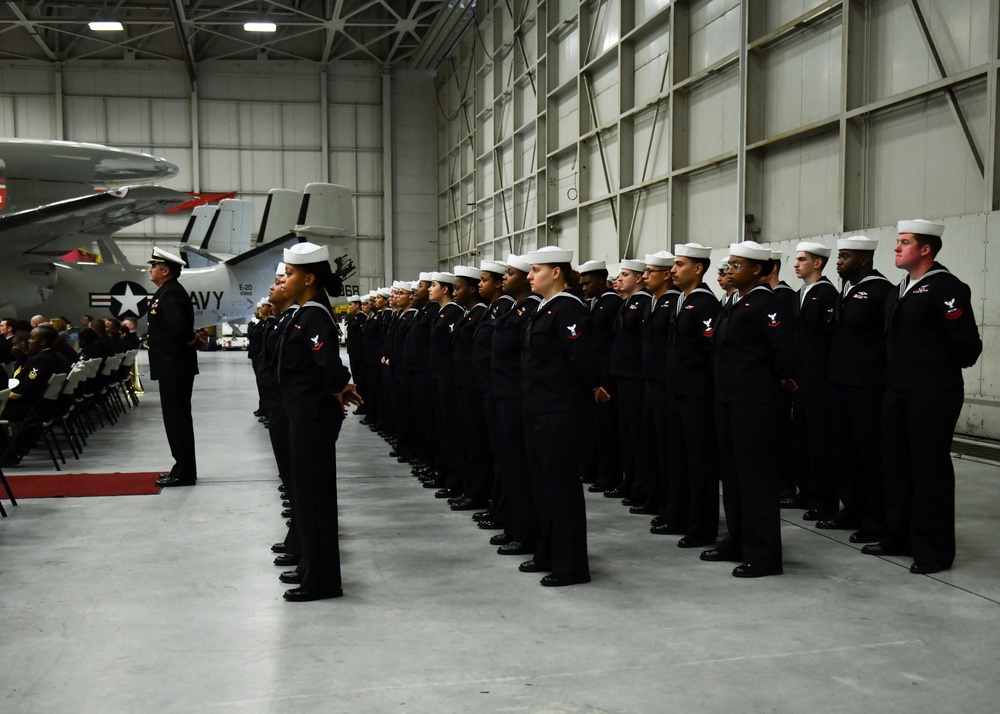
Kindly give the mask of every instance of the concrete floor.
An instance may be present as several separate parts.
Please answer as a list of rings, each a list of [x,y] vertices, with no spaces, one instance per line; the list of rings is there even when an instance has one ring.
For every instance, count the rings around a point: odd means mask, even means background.
[[[799,511],[784,512],[785,576],[746,581],[730,577],[730,564],[702,563],[695,552],[675,548],[676,538],[648,535],[648,516],[632,516],[615,501],[588,494],[593,583],[565,589],[541,588],[537,576],[517,573],[519,558],[498,556],[464,513],[452,513],[388,457],[385,444],[350,416],[338,443],[345,598],[311,603],[284,603],[268,546],[283,536],[274,466],[265,431],[250,414],[256,405],[250,366],[243,353],[202,354],[195,398],[200,475],[198,486],[150,496],[24,500],[0,526],[0,712],[644,712],[995,712],[1000,691],[1000,554],[993,544],[1000,522],[996,467],[958,461],[958,554],[954,570],[934,577],[910,575],[907,560],[864,557],[841,533],[818,532],[799,520]],[[154,382],[140,405],[118,425],[99,432],[72,471],[156,471],[169,466]],[[37,457],[11,473],[50,472]]]

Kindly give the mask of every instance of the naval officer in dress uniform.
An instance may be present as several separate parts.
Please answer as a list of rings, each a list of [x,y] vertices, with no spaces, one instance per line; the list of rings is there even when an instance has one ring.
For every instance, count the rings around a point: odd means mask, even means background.
[[[160,399],[165,429],[172,456],[175,462],[169,473],[161,474],[156,484],[165,487],[188,486],[196,484],[197,474],[194,433],[191,401],[195,376],[198,372],[196,348],[199,339],[194,329],[193,307],[189,294],[177,280],[184,266],[182,258],[155,246],[149,261],[150,280],[158,287],[149,302],[147,345],[150,378],[159,382]]]
[[[911,573],[930,574],[950,569],[955,556],[954,471],[949,449],[964,399],[964,383],[961,369],[974,365],[983,349],[972,307],[970,288],[935,259],[942,246],[944,225],[923,220],[906,220],[899,222],[894,265],[907,273],[895,294],[889,293],[886,326],[887,385],[883,403],[884,475],[888,536],[879,543],[864,546],[863,553],[874,555],[913,555]]]

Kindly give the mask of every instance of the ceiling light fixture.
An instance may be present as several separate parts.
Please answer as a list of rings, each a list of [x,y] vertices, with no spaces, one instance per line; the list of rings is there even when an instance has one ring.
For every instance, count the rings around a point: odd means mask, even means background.
[[[248,22],[244,24],[244,30],[248,32],[276,32],[276,24],[269,22]]]
[[[89,23],[89,27],[92,31],[103,32],[119,32],[124,30],[122,23],[117,21],[92,21]]]

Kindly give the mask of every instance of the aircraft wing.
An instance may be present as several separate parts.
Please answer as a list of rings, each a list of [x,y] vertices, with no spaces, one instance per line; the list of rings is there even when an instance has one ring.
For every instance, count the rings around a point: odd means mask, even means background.
[[[124,228],[161,213],[190,199],[189,194],[157,186],[131,186],[60,201],[10,214],[0,214],[0,244],[7,255],[27,253],[50,258],[60,256],[84,242],[88,243],[98,238],[108,236]]]

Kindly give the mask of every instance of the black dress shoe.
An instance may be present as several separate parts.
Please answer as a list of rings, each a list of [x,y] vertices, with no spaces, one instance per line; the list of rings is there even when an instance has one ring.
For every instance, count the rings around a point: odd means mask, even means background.
[[[622,506],[631,507],[637,503],[633,499],[629,497],[624,497],[626,498],[622,498],[620,502]]]
[[[875,556],[907,556],[911,554],[906,549],[895,547],[890,544],[883,542],[863,546],[861,550],[862,553]]]
[[[702,547],[712,545],[716,542],[716,538],[697,538],[689,536],[685,536],[678,541],[677,545],[681,548],[691,548]]]
[[[856,525],[840,521],[835,518],[830,518],[817,521],[816,526],[817,529],[828,530],[852,530],[856,528]]]
[[[521,563],[518,567],[518,571],[527,573],[546,572],[551,570],[551,567],[545,567],[532,559]]]
[[[274,560],[274,564],[278,566],[295,566],[300,562],[301,556],[297,554],[287,553],[287,552],[277,556]]]
[[[503,523],[498,519],[485,519],[478,522],[477,525],[480,529],[487,530],[499,530],[504,528]]]
[[[396,458],[397,463],[410,463],[411,461],[412,460],[408,457],[402,455]]]
[[[666,522],[663,516],[657,516],[652,518],[650,522],[650,526],[657,526],[662,525]]]
[[[742,559],[729,552],[726,550],[718,548],[703,551],[699,556],[701,560],[712,562],[722,562],[726,561],[735,562],[740,562]]]
[[[781,566],[771,567],[756,565],[748,563],[744,563],[733,569],[732,576],[740,578],[754,578],[775,575],[779,575],[783,573],[783,569]]]
[[[587,491],[593,493],[602,493],[605,491],[605,487],[597,484],[589,485]]]
[[[481,511],[474,513],[471,517],[473,521],[479,522],[483,520],[492,519],[493,517],[489,510]]]
[[[910,572],[914,574],[921,574],[926,575],[938,573],[943,571],[950,570],[952,566],[948,565],[927,562],[925,563],[915,563],[910,566]]]
[[[535,549],[535,545],[512,540],[512,541],[505,545],[500,546],[497,550],[497,553],[501,555],[520,555],[533,553]]]
[[[645,505],[639,505],[635,506],[632,506],[628,509],[630,514],[641,514],[643,515],[655,513],[656,511],[652,509]]]
[[[298,584],[302,582],[303,574],[296,570],[283,572],[279,576],[279,581],[290,584]]]
[[[684,531],[679,528],[667,523],[656,526],[652,526],[650,529],[650,533],[660,535],[682,535]]]
[[[781,498],[779,501],[779,508],[798,509],[807,508],[803,498],[796,496],[791,497]]]
[[[879,533],[870,531],[858,530],[858,531],[850,535],[849,540],[852,543],[877,543],[882,539],[883,535]]]
[[[290,528],[291,528],[293,524],[293,520],[289,518],[289,519],[286,520],[286,526]]]
[[[802,520],[807,521],[816,521],[825,520],[831,517],[831,514],[820,509],[807,509],[802,517]]]
[[[166,476],[168,477],[159,479],[154,484],[163,487],[173,487],[192,486],[196,484],[196,479],[181,479],[181,478]]]
[[[291,505],[290,501],[284,500],[282,502],[282,508],[289,508],[292,506]]]
[[[442,488],[434,494],[435,498],[441,499],[445,499],[454,498],[460,496],[460,494],[453,490],[448,488]]]
[[[540,579],[540,585],[547,587],[558,587],[589,583],[591,580],[591,575],[585,574],[573,576],[558,576],[554,574],[549,574]]]
[[[510,544],[513,540],[512,536],[511,536],[505,532],[502,532],[493,536],[489,540],[489,544],[496,546],[504,546]]]
[[[623,498],[626,494],[624,491],[619,489],[616,486],[615,488],[607,489],[603,492],[603,495],[608,498]]]
[[[451,510],[456,511],[465,511],[476,510],[484,507],[483,503],[470,498],[464,498],[451,505]]]
[[[388,456],[392,458],[396,458],[400,456],[400,454],[396,451],[394,450],[389,452]]]
[[[286,518],[291,518],[293,514],[293,512],[291,508],[285,508],[281,513],[281,517]]]
[[[286,546],[284,542],[274,543],[271,547],[271,551],[275,553],[286,553],[287,551]]]
[[[315,601],[316,600],[337,598],[343,596],[343,590],[339,588],[332,591],[324,592],[308,590],[301,588],[296,588],[285,591],[283,598],[288,601],[295,602]]]
[[[277,488],[277,489],[281,494],[285,494],[287,492],[287,488],[284,484],[280,484]]]
[[[441,487],[435,476],[427,479],[421,479],[424,488],[429,489],[440,489]]]
[[[457,503],[463,500],[465,496],[459,496],[455,497],[451,497],[446,500],[447,505],[452,506]]]

